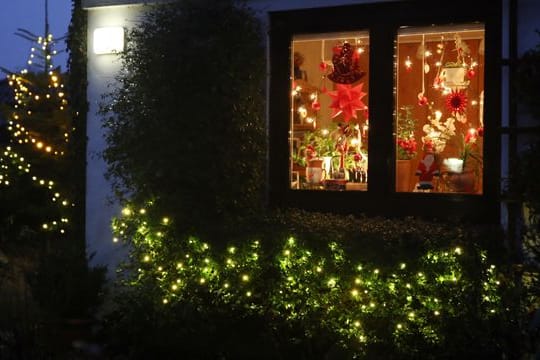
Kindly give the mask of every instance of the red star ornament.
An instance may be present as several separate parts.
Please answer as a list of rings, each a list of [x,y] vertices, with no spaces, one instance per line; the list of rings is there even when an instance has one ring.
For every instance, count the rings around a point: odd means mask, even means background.
[[[364,110],[367,106],[360,100],[367,94],[362,91],[363,83],[361,83],[353,88],[351,84],[336,84],[336,90],[327,92],[327,93],[333,100],[330,106],[332,110],[332,118],[334,118],[342,113],[343,113],[344,119],[347,123],[352,118],[357,118],[356,111],[359,110]]]

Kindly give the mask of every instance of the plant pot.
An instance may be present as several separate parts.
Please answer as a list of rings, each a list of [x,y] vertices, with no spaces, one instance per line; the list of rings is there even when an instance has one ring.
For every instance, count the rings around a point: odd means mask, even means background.
[[[461,66],[448,66],[443,68],[441,72],[440,77],[443,82],[443,87],[454,88],[460,88],[462,89],[468,87],[469,81],[465,81],[466,68]]]
[[[476,190],[476,173],[472,170],[466,170],[460,173],[449,173],[447,182],[449,187],[451,191],[455,192],[470,193],[474,193]]]
[[[412,160],[397,160],[396,165],[396,192],[411,192],[411,176]]]
[[[323,160],[319,159],[313,159],[308,162],[308,166],[306,168],[306,179],[307,183],[313,185],[320,184],[322,180],[322,166]]]

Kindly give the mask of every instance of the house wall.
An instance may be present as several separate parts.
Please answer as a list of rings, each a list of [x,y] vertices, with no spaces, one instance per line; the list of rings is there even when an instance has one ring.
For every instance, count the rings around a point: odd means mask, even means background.
[[[93,44],[93,32],[96,27],[109,26],[121,26],[128,28],[136,25],[144,8],[142,4],[165,1],[165,0],[144,1],[122,0],[87,0],[82,2],[88,13],[88,96],[89,106],[87,133],[88,137],[87,160],[86,234],[88,253],[95,253],[92,263],[109,265],[111,273],[125,252],[117,244],[113,243],[110,227],[111,218],[119,214],[119,205],[109,201],[111,194],[111,186],[104,176],[106,165],[98,156],[105,146],[100,118],[97,114],[102,94],[107,93],[109,85],[114,84],[114,78],[120,67],[117,55],[97,55],[92,52]],[[352,0],[253,0],[249,2],[266,25],[269,12],[292,9],[320,7],[385,1]],[[518,31],[518,50],[520,54],[537,44],[540,38],[534,31],[537,27],[537,20],[540,13],[540,2],[535,0],[519,0],[518,5],[519,26]],[[508,16],[505,15],[503,23],[503,59],[509,56],[508,37]],[[508,154],[507,140],[503,139],[502,177],[505,175],[510,161],[504,154]],[[503,117],[503,125],[508,123],[508,109],[504,101],[501,107]],[[508,88],[508,71],[503,69],[503,88]],[[508,91],[503,89],[503,100],[508,98]],[[509,5],[509,0],[504,0],[505,8]]]
[[[89,105],[89,109],[87,117],[87,164],[86,181],[87,185],[86,200],[86,241],[88,254],[95,254],[91,261],[93,265],[108,265],[110,274],[114,274],[114,269],[124,254],[124,250],[112,241],[111,219],[119,213],[119,205],[112,200],[111,186],[104,176],[106,169],[106,163],[100,158],[100,153],[105,147],[105,142],[101,125],[101,119],[98,113],[102,96],[110,90],[110,86],[115,85],[115,77],[121,66],[118,55],[112,54],[95,55],[93,51],[94,42],[93,37],[94,30],[99,27],[120,26],[127,28],[136,25],[142,7],[137,5],[125,5],[87,8],[88,18],[88,59],[87,63],[88,83],[87,93]]]

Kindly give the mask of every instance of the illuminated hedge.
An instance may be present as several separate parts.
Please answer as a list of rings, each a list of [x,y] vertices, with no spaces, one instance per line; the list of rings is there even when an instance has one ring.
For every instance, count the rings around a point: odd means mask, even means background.
[[[148,282],[156,284],[160,292],[154,295],[165,307],[187,302],[202,308],[218,308],[241,312],[247,316],[256,315],[270,321],[269,326],[281,331],[288,326],[301,328],[306,339],[322,333],[331,335],[340,345],[357,355],[368,354],[370,347],[388,343],[405,353],[413,353],[419,342],[422,347],[438,347],[449,342],[450,324],[455,327],[456,321],[497,322],[504,315],[501,282],[504,275],[497,266],[489,261],[486,251],[470,246],[442,246],[424,251],[415,258],[380,267],[372,261],[364,262],[361,255],[356,258],[344,250],[343,241],[328,240],[325,248],[319,248],[292,236],[268,246],[258,239],[231,244],[218,249],[194,237],[175,239],[173,218],[156,217],[151,205],[144,209],[131,206],[124,208],[122,216],[114,220],[115,241],[123,241],[132,245],[131,261],[125,269],[129,286],[136,287]]]

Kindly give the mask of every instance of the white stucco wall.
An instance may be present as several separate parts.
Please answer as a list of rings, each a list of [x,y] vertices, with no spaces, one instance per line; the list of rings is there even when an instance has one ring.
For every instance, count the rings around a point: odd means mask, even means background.
[[[92,265],[108,265],[110,274],[114,274],[114,269],[125,253],[121,246],[112,242],[111,218],[119,214],[119,205],[111,201],[111,186],[104,176],[106,165],[100,156],[100,152],[105,148],[101,119],[97,113],[99,109],[102,94],[107,93],[110,85],[114,83],[121,64],[118,55],[110,54],[97,55],[93,53],[94,38],[93,40],[94,29],[99,27],[120,26],[126,28],[136,25],[140,13],[143,7],[138,5],[132,6],[123,5],[92,8],[87,8],[88,18],[88,59],[87,63],[88,83],[87,93],[89,105],[87,124],[87,171],[86,176],[87,184],[86,207],[86,232],[87,254],[96,253],[92,261]]]

